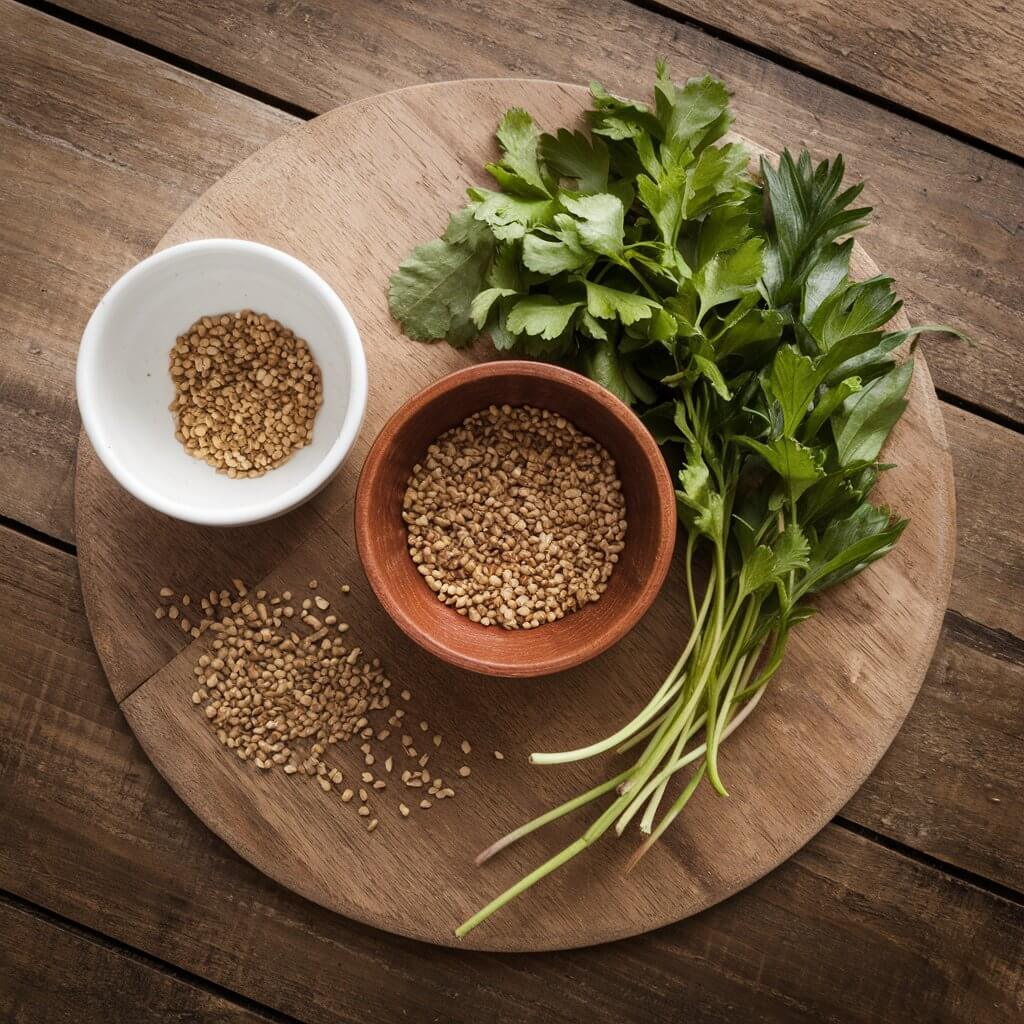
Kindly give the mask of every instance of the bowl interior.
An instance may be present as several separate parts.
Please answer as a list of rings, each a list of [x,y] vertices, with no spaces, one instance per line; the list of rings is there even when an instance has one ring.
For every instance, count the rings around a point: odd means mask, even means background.
[[[79,374],[80,399],[90,438],[99,455],[123,485],[145,502],[179,517],[200,522],[252,521],[284,510],[308,495],[306,485],[335,447],[354,401],[364,370],[354,365],[352,346],[360,346],[355,326],[327,285],[300,264],[271,248],[229,240],[186,244],[158,255],[121,279],[102,300],[87,328]],[[231,479],[187,454],[174,435],[174,419],[168,407],[175,393],[168,369],[168,355],[176,337],[201,317],[245,308],[268,314],[307,341],[322,371],[324,399],[315,424],[313,442],[279,467],[258,478]]]
[[[455,375],[464,378],[449,388],[444,380],[402,409],[380,434],[365,464],[357,499],[357,537],[365,570],[383,605],[403,630],[432,653],[464,668],[500,676],[532,676],[565,669],[593,657],[621,638],[639,619],[661,586],[670,561],[675,533],[674,497],[668,472],[656,445],[632,414],[593,383],[575,374],[539,365],[494,363]],[[605,446],[616,462],[626,502],[627,530],[625,547],[601,599],[562,619],[527,632],[475,624],[440,602],[423,582],[408,554],[406,529],[401,517],[402,500],[412,468],[437,436],[480,409],[500,403],[531,404],[557,412]],[[485,371],[483,376],[471,377],[475,370]]]

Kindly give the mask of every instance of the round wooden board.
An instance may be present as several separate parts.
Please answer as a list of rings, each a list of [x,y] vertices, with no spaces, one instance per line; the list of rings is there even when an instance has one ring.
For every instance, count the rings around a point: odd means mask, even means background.
[[[387,315],[386,279],[413,245],[437,236],[469,184],[486,182],[481,165],[495,154],[493,128],[507,106],[522,105],[546,128],[575,123],[588,101],[582,88],[535,81],[478,80],[417,87],[370,98],[330,112],[261,150],[208,191],[172,226],[161,246],[204,236],[250,237],[291,252],[322,274],[348,305],[362,332],[369,365],[369,409],[358,443],[335,480],[314,502],[276,522],[239,530],[207,530],[172,521],[143,507],[113,483],[82,436],[77,472],[76,509],[80,572],[93,636],[116,697],[150,759],[183,800],[238,853],[280,883],[346,916],[403,935],[454,946],[453,926],[581,832],[587,818],[570,817],[510,849],[480,870],[473,855],[504,832],[604,777],[608,767],[587,763],[561,768],[530,768],[527,753],[579,745],[613,731],[661,679],[688,635],[676,564],[652,611],[615,649],[577,670],[529,682],[496,681],[451,669],[415,648],[382,614],[356,558],[352,527],[353,488],[368,446],[391,412],[412,393],[447,372],[489,354],[409,342]],[[756,712],[724,748],[721,767],[732,796],[721,800],[704,786],[676,825],[636,872],[624,876],[621,869],[637,838],[606,839],[470,934],[464,946],[517,952],[576,947],[640,933],[694,914],[756,880],[808,841],[848,800],[885,751],[917,694],[936,641],[948,593],[954,549],[953,484],[942,419],[925,362],[919,356],[906,411],[885,454],[900,467],[885,475],[878,496],[913,520],[893,554],[821,601],[821,613],[795,631],[785,667]],[[396,809],[404,787],[396,779],[374,804],[381,826],[369,836],[351,807],[298,777],[259,771],[225,752],[191,701],[192,667],[211,636],[191,642],[151,613],[161,585],[199,595],[237,576],[293,591],[315,576],[333,600],[342,581],[353,589],[341,602],[355,642],[384,662],[397,690],[413,690],[408,715],[445,737],[433,763],[449,776],[465,761],[474,769],[456,797],[403,821]],[[361,754],[350,744],[336,748],[334,760],[351,780],[359,774]],[[877,268],[857,249],[854,273],[865,277]],[[467,758],[457,748],[464,737],[475,747]]]

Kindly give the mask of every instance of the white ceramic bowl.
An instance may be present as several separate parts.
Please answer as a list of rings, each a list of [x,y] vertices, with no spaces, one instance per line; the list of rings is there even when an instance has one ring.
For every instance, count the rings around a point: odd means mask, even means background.
[[[366,363],[358,331],[343,303],[322,278],[296,258],[262,244],[234,239],[207,239],[176,245],[145,259],[122,276],[103,297],[85,328],[77,363],[76,388],[83,423],[93,447],[111,474],[135,497],[165,514],[197,524],[221,526],[255,523],[283,514],[312,496],[331,478],[352,446],[364,414],[367,391]],[[306,340],[322,371],[323,403],[315,421],[312,443],[260,478],[232,479],[188,454],[174,436],[174,418],[168,407],[175,393],[168,369],[168,356],[176,337],[202,316],[248,309],[269,315]]]

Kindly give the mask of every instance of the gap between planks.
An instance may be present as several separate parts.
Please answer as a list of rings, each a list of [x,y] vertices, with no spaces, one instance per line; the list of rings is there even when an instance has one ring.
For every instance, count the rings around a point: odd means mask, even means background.
[[[711,38],[880,109],[1020,167],[1024,167],[1024,157],[938,119],[790,57],[653,0],[624,0],[632,6],[699,32]],[[19,4],[132,49],[303,120],[311,120],[317,113],[170,51],[47,0],[13,0]]]
[[[0,905],[24,913],[43,924],[51,926],[138,964],[147,969],[231,1003],[272,1024],[303,1024],[298,1019],[278,1011],[248,997],[111,937],[103,933],[4,889],[0,889]]]
[[[877,108],[943,134],[957,141],[1020,167],[1024,167],[1024,158],[1016,153],[889,98],[856,85],[805,62],[749,40],[728,30],[708,23],[654,0],[624,0],[632,6],[686,26],[707,36],[810,79],[853,98],[869,103]]]

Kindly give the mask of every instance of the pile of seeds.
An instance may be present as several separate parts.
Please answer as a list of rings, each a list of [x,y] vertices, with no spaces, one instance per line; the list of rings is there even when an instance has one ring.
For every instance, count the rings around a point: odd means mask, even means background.
[[[176,418],[176,436],[189,453],[232,477],[257,477],[287,460],[297,450],[311,442],[315,417],[322,403],[321,373],[305,341],[268,316],[245,310],[198,319],[175,343],[170,353],[170,372],[177,394],[169,407]]]
[[[400,692],[401,707],[392,705],[391,684],[377,658],[365,659],[359,647],[347,648],[342,639],[351,627],[339,618],[317,580],[309,580],[307,596],[250,591],[242,580],[234,579],[231,590],[212,591],[197,600],[164,586],[154,617],[168,619],[193,638],[209,630],[217,636],[193,667],[196,683],[190,699],[204,714],[222,744],[261,770],[279,769],[291,776],[314,779],[325,793],[337,792],[342,802],[353,806],[371,832],[379,826],[370,798],[384,799],[389,781],[403,788],[396,806],[400,818],[407,818],[414,806],[427,811],[435,801],[455,797],[456,790],[431,760],[440,757],[442,734],[424,735],[420,751],[406,716],[413,695],[407,688]],[[356,736],[361,740],[362,769],[350,787],[341,768],[326,761],[331,746]],[[470,777],[470,743],[463,739],[457,757],[456,783]],[[418,721],[420,734],[431,734],[427,720]],[[386,724],[371,722],[388,711]]]
[[[622,550],[627,527],[624,500],[614,461],[603,447],[556,413],[532,407],[491,406],[438,437],[412,472],[404,498],[403,513],[411,558],[437,598],[474,622],[514,629],[531,629],[556,620],[600,598]]]

